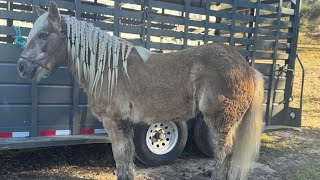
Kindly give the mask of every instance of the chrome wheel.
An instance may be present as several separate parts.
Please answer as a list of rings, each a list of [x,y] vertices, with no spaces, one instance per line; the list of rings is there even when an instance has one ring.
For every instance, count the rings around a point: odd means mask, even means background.
[[[179,137],[178,136],[179,133],[176,124],[172,122],[167,122],[169,123],[160,123],[152,124],[149,128],[146,135],[146,143],[150,151],[154,153],[154,154],[161,155],[165,154],[169,152],[174,148],[177,143]]]

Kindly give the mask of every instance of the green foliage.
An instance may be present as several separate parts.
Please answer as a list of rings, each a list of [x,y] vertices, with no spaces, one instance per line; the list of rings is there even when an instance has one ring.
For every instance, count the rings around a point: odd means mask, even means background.
[[[264,143],[268,143],[273,141],[275,139],[273,137],[266,134],[262,134],[261,139],[262,142]]]
[[[314,34],[320,34],[320,1],[318,0],[304,0],[301,7],[301,15],[300,28],[302,32],[304,32]]]

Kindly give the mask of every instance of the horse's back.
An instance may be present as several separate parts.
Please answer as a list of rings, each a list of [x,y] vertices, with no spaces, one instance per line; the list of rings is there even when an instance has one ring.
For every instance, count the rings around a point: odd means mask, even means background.
[[[153,116],[166,119],[174,119],[179,117],[190,118],[195,114],[195,111],[201,92],[204,88],[211,92],[212,100],[216,100],[217,96],[222,96],[233,99],[250,94],[253,84],[252,73],[252,69],[240,54],[234,48],[224,45],[212,43],[171,53],[159,54],[153,54],[145,64],[141,63],[139,67],[135,70],[134,77],[131,77],[132,80],[137,82],[135,90],[140,96],[140,100],[143,107],[141,110],[148,118]]]
[[[253,75],[254,71],[249,65],[244,58],[235,48],[228,45],[217,43],[210,43],[169,54],[166,56],[173,57],[177,56],[182,58],[172,58],[171,61],[177,60],[177,63],[186,64],[187,69],[189,74],[188,77],[191,81],[192,84],[196,84],[196,86],[206,86],[217,93],[223,94],[225,96],[231,98],[235,98],[240,95],[240,96],[246,93],[253,93]]]

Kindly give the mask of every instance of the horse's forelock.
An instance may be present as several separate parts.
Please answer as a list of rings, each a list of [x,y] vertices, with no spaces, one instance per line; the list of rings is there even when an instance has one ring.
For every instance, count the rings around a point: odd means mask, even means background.
[[[33,25],[33,26],[30,32],[29,33],[27,41],[27,44],[32,40],[35,35],[45,27],[48,23],[47,19],[49,14],[47,11],[46,13],[44,13],[40,16],[38,18]]]

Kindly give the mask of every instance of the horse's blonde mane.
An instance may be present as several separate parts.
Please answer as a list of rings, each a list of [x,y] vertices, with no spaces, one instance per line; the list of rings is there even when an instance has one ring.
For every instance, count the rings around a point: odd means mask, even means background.
[[[127,67],[127,59],[134,45],[115,36],[110,36],[99,28],[94,26],[90,23],[80,21],[73,17],[65,16],[65,21],[67,25],[68,51],[70,53],[71,61],[76,69],[79,82],[84,77],[88,85],[88,91],[90,95],[97,95],[97,85],[100,80],[100,92],[104,81],[104,73],[108,73],[108,96],[111,98],[117,85],[119,60],[122,60],[123,70],[129,79],[130,82]],[[143,47],[136,47],[138,53],[145,62],[149,59],[151,52]],[[120,56],[121,51],[121,58]]]
[[[50,13],[46,12],[44,13],[40,16],[38,18],[33,25],[33,26],[28,35],[27,42],[27,44],[32,40],[35,35],[39,32],[46,26],[47,26],[48,22],[47,19],[49,14]]]
[[[90,23],[84,21],[80,21],[73,17],[69,16],[63,16],[67,27],[68,51],[70,55],[73,66],[76,71],[79,81],[83,78],[89,86],[87,91],[91,95],[96,95],[98,82],[100,82],[100,92],[104,81],[104,73],[108,73],[108,95],[110,99],[117,85],[118,75],[118,63],[120,59],[122,60],[122,67],[130,82],[127,67],[127,59],[132,49],[135,48],[145,63],[149,59],[151,52],[143,47],[139,46],[135,47],[132,43],[123,40],[115,36],[110,36],[99,28],[94,26]],[[42,29],[48,25],[48,11],[37,18],[28,36],[27,44],[33,39],[35,35],[39,33]],[[120,56],[121,51],[121,57]]]

